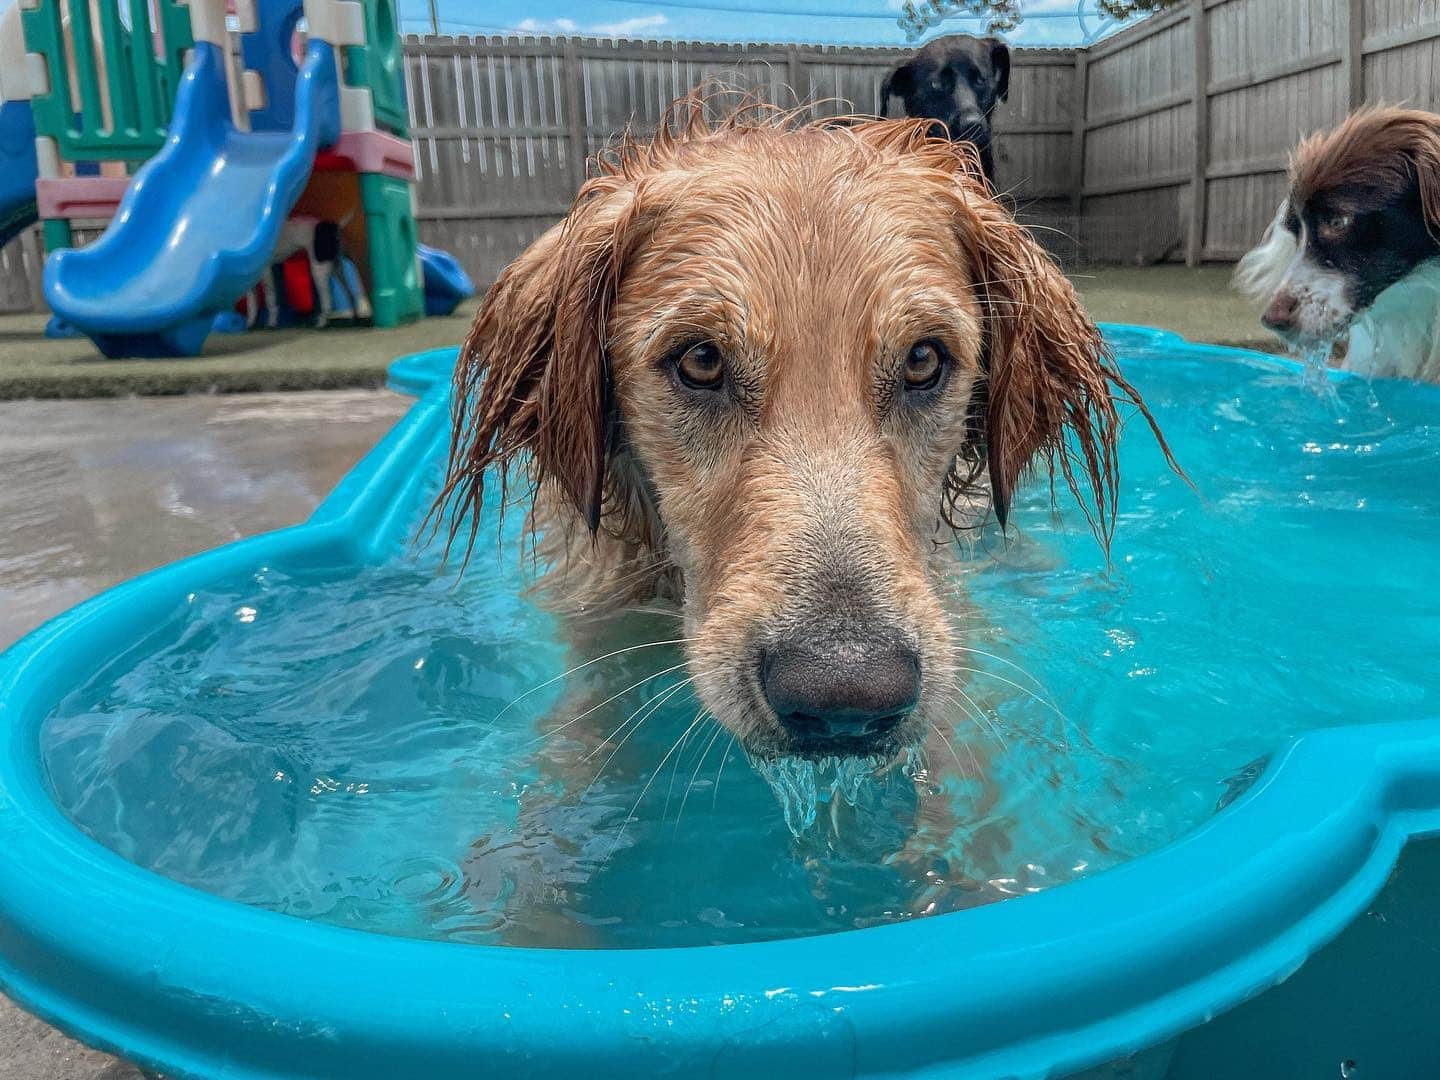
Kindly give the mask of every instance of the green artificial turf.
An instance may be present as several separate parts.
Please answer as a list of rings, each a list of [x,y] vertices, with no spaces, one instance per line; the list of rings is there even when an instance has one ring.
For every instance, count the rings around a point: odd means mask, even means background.
[[[403,354],[462,342],[475,306],[472,301],[447,318],[431,318],[400,328],[381,330],[339,323],[323,331],[301,328],[209,337],[202,357],[171,360],[106,360],[84,339],[52,341],[43,338],[44,315],[0,316],[0,399],[73,398],[213,392],[260,392],[381,386],[388,362]],[[1191,340],[1274,350],[1273,339],[1263,330],[1252,307],[1230,290],[1228,267],[1097,268],[1076,273],[1072,279],[1096,321],[1138,323],[1175,330]]]

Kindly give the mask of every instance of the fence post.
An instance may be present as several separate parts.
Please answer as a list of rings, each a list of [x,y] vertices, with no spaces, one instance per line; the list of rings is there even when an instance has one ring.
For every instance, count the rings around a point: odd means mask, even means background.
[[[1186,266],[1197,266],[1201,260],[1205,244],[1205,237],[1209,127],[1208,91],[1209,73],[1209,42],[1205,0],[1191,0],[1190,16],[1193,42],[1193,103],[1194,125],[1193,166],[1191,186],[1191,211],[1186,252]]]
[[[584,106],[582,83],[583,77],[583,64],[576,39],[568,36],[564,41],[561,57],[563,90],[565,95],[565,116],[568,134],[570,165],[573,179],[572,190],[577,192],[586,179],[586,164],[588,156],[587,127],[583,114]]]
[[[1364,0],[1340,0],[1344,32],[1341,36],[1342,62],[1346,88],[1346,111],[1352,111],[1364,102],[1364,39],[1365,29]]]
[[[1088,50],[1082,47],[1076,49],[1072,92],[1073,110],[1070,172],[1071,192],[1071,209],[1074,220],[1075,242],[1078,248],[1081,240],[1081,219],[1083,212],[1083,198],[1086,128],[1088,109]]]
[[[787,77],[796,107],[802,106],[809,94],[802,95],[800,82],[803,76],[803,66],[798,47],[792,44],[786,47],[787,69]]]
[[[24,231],[21,236],[22,254],[21,264],[26,281],[31,307],[34,312],[43,312],[48,311],[43,289],[43,272],[45,261],[45,250],[41,244],[39,231],[32,228]]]

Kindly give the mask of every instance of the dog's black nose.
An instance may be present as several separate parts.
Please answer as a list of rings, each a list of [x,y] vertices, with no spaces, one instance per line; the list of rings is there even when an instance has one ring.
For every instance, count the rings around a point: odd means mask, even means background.
[[[897,641],[848,641],[831,643],[787,642],[765,650],[760,657],[760,682],[766,699],[782,724],[800,744],[833,745],[838,751],[848,743],[875,741],[900,724],[917,703],[921,689],[920,661],[914,650]]]

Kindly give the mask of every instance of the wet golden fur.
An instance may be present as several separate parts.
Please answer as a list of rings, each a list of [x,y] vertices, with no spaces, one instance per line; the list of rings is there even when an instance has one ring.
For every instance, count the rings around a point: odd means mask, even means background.
[[[552,602],[573,613],[602,613],[660,597],[682,606],[688,664],[703,704],[754,753],[785,752],[784,734],[754,683],[756,645],[780,633],[803,634],[815,620],[854,619],[893,626],[919,654],[925,689],[898,740],[922,739],[958,683],[952,635],[954,588],[945,578],[952,532],[986,497],[1002,524],[1022,476],[1037,463],[1059,473],[1082,498],[1102,540],[1114,524],[1119,403],[1137,403],[1063,274],[988,191],[969,148],[925,136],[926,121],[819,121],[747,106],[712,124],[700,99],[690,98],[651,140],[626,135],[582,188],[567,219],[543,235],[502,274],[484,301],[462,350],[454,387],[454,433],[448,478],[437,507],[470,544],[486,478],[523,479]],[[680,387],[666,358],[696,339],[714,342],[725,353],[726,394],[702,401]],[[908,397],[900,372],[913,342],[942,341],[951,360],[944,383],[921,407]]]

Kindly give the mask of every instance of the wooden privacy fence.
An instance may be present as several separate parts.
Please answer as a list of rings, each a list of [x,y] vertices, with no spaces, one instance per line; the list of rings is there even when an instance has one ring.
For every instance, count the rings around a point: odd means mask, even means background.
[[[453,250],[479,282],[489,282],[506,262],[564,212],[583,177],[585,156],[602,148],[630,122],[643,129],[658,123],[673,100],[709,78],[785,107],[806,103],[815,116],[876,112],[879,84],[906,50],[556,39],[458,39],[427,37],[407,41],[406,72],[419,177],[418,202],[421,241]],[[1075,52],[1068,50],[1016,50],[1009,103],[1000,108],[999,183],[1015,189],[1029,212],[1045,218],[1068,209],[1071,184],[1069,149],[1074,130]]]
[[[1440,0],[1191,0],[1082,51],[1016,49],[1010,97],[996,116],[998,180],[1040,240],[1066,263],[1232,260],[1257,241],[1282,196],[1288,151],[1303,135],[1334,124],[1359,103],[1385,101],[1440,108]],[[712,76],[783,105],[812,102],[816,115],[874,111],[880,80],[908,50],[583,40],[413,37],[407,43],[407,78],[420,174],[420,227],[425,241],[453,248],[479,281],[486,281],[564,210],[582,175],[583,155],[601,147],[628,123],[655,124],[670,101]]]
[[[1085,50],[1015,50],[1010,99],[997,111],[997,179],[1040,240],[1065,263],[1230,260],[1256,241],[1283,194],[1286,153],[1304,134],[1332,125],[1361,102],[1388,101],[1440,109],[1440,0],[1188,0]],[[441,37],[407,38],[405,72],[418,172],[418,219],[422,241],[453,251],[482,285],[565,210],[583,175],[585,157],[602,147],[627,124],[654,125],[672,100],[711,77],[781,105],[807,104],[816,115],[874,111],[883,75],[910,50],[533,38]],[[33,250],[26,259],[18,241],[0,256],[0,310],[27,307],[35,295]]]
[[[1369,102],[1407,103],[1434,110],[1440,107],[1440,7],[1435,0],[1191,0],[1182,7],[1149,19],[1077,55],[1077,83],[1085,103],[1076,199],[1091,258],[1129,260],[1160,253],[1155,249],[1168,245],[1191,261],[1234,259],[1255,243],[1284,195],[1287,151],[1305,134],[1334,125],[1354,107]]]

